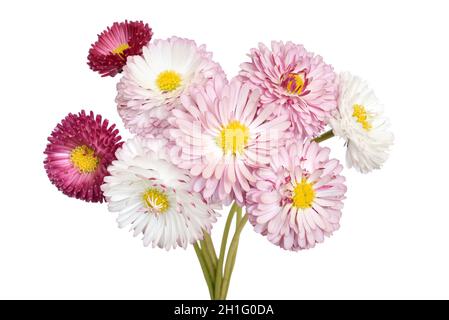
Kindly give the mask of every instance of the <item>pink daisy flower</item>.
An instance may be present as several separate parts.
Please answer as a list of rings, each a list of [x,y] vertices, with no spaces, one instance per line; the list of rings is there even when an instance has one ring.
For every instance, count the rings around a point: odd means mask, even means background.
[[[171,109],[180,107],[180,96],[194,85],[202,85],[214,77],[225,77],[224,72],[218,64],[212,61],[212,54],[206,51],[205,46],[197,46],[194,41],[176,37],[172,37],[166,40],[156,40],[143,48],[143,55],[130,57],[124,69],[123,76],[117,86],[118,94],[116,100],[118,107],[118,111],[128,129],[133,133],[145,137],[159,136],[171,127],[169,119]]]
[[[94,43],[89,51],[88,60],[88,64],[93,71],[97,71],[103,76],[113,76],[122,71],[123,66],[126,64],[127,57],[142,54],[142,47],[150,41],[152,36],[152,31],[148,24],[144,24],[142,21],[132,22],[125,21],[120,23],[116,22],[110,27],[109,27],[98,36],[98,41]]]
[[[329,149],[320,147],[316,142],[307,141],[303,143],[295,143],[280,149],[279,153],[272,160],[270,167],[260,168],[255,173],[256,181],[252,183],[252,188],[247,194],[247,208],[250,222],[254,225],[256,231],[266,236],[273,243],[284,249],[294,251],[312,248],[318,243],[324,242],[324,236],[329,236],[339,228],[339,223],[344,196],[346,191],[345,178],[339,174],[343,169],[338,160],[329,159]]]
[[[257,106],[259,102],[260,91],[235,79],[228,85],[222,79],[218,78],[202,86],[196,87],[189,91],[189,95],[182,96],[181,101],[185,110],[173,110],[176,121],[177,128],[170,130],[171,136],[176,142],[176,147],[172,148],[172,161],[180,167],[190,170],[191,175],[195,177],[193,188],[195,192],[201,192],[206,199],[211,202],[220,201],[227,203],[234,199],[239,203],[243,205],[245,193],[251,189],[249,183],[255,181],[253,170],[269,163],[271,154],[283,143],[284,132],[290,125],[287,114],[270,121],[266,121],[275,106],[268,106],[257,115]]]
[[[240,76],[244,81],[248,81],[262,90],[261,103],[262,108],[272,103],[277,105],[273,115],[288,114],[292,125],[292,130],[299,139],[316,136],[324,128],[331,113],[337,107],[336,98],[337,94],[336,77],[332,67],[324,63],[322,58],[306,51],[302,45],[297,45],[291,42],[285,43],[272,41],[271,50],[263,44],[259,44],[259,49],[252,49],[249,55],[252,61],[241,64]]]
[[[58,124],[48,139],[49,143],[44,152],[46,156],[44,164],[48,177],[55,186],[67,196],[91,202],[103,202],[104,197],[100,188],[105,177],[108,173],[107,168],[115,159],[115,152],[122,144],[118,131],[114,125],[109,126],[108,120],[103,120],[100,115],[94,116],[93,112],[86,114],[83,109],[78,115],[70,114]]]

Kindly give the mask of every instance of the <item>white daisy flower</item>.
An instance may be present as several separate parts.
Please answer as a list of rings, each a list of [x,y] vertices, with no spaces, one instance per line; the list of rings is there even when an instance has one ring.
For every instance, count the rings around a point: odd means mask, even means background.
[[[177,168],[169,161],[166,151],[166,141],[162,139],[147,140],[137,137],[127,141],[116,153],[117,160],[108,168],[110,176],[105,177],[105,182],[102,187],[110,211],[120,213],[117,220],[120,228],[130,226],[136,236],[143,233],[143,242],[145,246],[159,247],[167,250],[179,246],[185,248],[190,244],[203,239],[203,231],[210,232],[217,215],[213,208],[207,205],[199,193],[191,192],[190,177],[187,171]]]
[[[363,173],[367,173],[375,169],[379,169],[388,157],[389,150],[394,140],[393,134],[389,130],[389,124],[387,119],[383,117],[381,109],[381,104],[365,81],[348,73],[342,73],[339,77],[339,90],[338,109],[330,120],[330,124],[333,130],[334,135],[341,137],[346,140],[347,149],[346,156],[346,161],[349,168],[353,167]]]
[[[212,54],[206,51],[205,46],[197,46],[193,40],[172,37],[165,40],[154,40],[144,47],[142,56],[132,56],[128,58],[127,63],[123,70],[123,76],[117,86],[118,94],[116,99],[119,113],[128,129],[133,133],[143,136],[157,136],[170,126],[168,119],[171,110],[179,106],[179,97],[192,85],[203,85],[206,81],[215,77],[225,77],[220,65],[212,60]]]

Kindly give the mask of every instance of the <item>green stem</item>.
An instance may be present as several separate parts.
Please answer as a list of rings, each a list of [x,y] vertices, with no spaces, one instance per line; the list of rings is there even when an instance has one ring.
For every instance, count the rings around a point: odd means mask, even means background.
[[[235,213],[239,207],[234,201],[234,203],[229,212],[225,226],[224,232],[223,233],[221,245],[219,258],[217,264],[216,274],[215,281],[215,290],[214,295],[215,299],[220,299],[222,281],[223,277],[223,267],[227,242],[232,221]]]
[[[195,243],[194,246],[195,251],[202,269],[204,277],[206,281],[209,291],[211,299],[215,298],[214,297],[214,289],[212,280],[211,276],[208,271],[206,265],[202,252],[201,248],[199,247],[198,243]]]
[[[202,242],[204,246],[203,249],[207,251],[206,253],[208,254],[211,260],[213,268],[215,269],[217,265],[217,257],[213,243],[213,242],[209,233],[205,232],[204,233],[204,239]]]
[[[334,134],[332,130],[330,130],[326,132],[312,140],[318,143],[322,142],[331,138],[334,137]]]
[[[237,209],[236,214],[237,212],[236,221],[236,229],[237,229],[240,222],[242,218],[242,208],[238,206]]]
[[[220,299],[225,300],[226,298],[233,269],[233,266],[235,263],[240,235],[248,219],[247,213],[242,218],[236,230],[228,251],[223,279],[221,290]]]
[[[231,277],[233,272],[236,260],[237,250],[238,252],[238,247],[239,243],[237,241],[237,245],[235,250],[235,254],[232,258],[231,265],[230,276],[228,277]],[[225,297],[224,300],[227,296],[228,291],[229,287],[230,282],[226,287],[224,297]]]
[[[199,247],[201,251],[202,256],[205,262],[206,267],[208,271],[209,275],[211,275],[211,278],[214,284],[213,277],[212,277],[215,273],[215,269],[213,266],[212,259],[208,253],[208,252],[204,244],[204,241],[200,241],[198,242],[202,245]]]

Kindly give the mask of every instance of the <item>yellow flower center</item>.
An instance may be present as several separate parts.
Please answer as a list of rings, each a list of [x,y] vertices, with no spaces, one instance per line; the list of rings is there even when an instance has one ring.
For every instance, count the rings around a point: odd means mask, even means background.
[[[119,45],[118,47],[113,50],[112,49],[112,53],[120,56],[123,56],[125,50],[130,48],[130,46],[126,43]]]
[[[99,162],[99,158],[95,154],[93,149],[85,145],[81,145],[73,149],[70,156],[71,161],[77,170],[82,173],[90,173],[96,170],[98,166]]]
[[[364,106],[356,104],[353,107],[353,113],[352,115],[355,119],[356,117],[357,122],[361,124],[364,130],[369,131],[372,127],[372,126],[368,120],[369,116],[369,115]]]
[[[234,121],[229,122],[227,126],[223,127],[219,135],[216,140],[217,144],[223,149],[224,154],[231,153],[235,155],[238,153],[242,154],[248,142],[249,138],[249,128],[244,125],[236,120],[232,120]]]
[[[149,188],[143,195],[143,201],[147,208],[151,210],[151,212],[159,214],[165,213],[168,209],[169,207],[169,203],[167,195],[158,189],[156,188]]]
[[[305,178],[302,178],[301,182],[297,183],[295,187],[294,187],[292,200],[293,202],[293,206],[297,207],[298,208],[304,209],[312,207],[313,201],[315,198],[315,192],[312,184],[308,182]]]
[[[283,75],[281,78],[281,87],[287,91],[288,93],[293,94],[299,95],[303,92],[304,86],[305,83],[303,78],[300,74],[294,73],[288,73],[290,74]]]
[[[166,70],[166,71],[161,72],[158,76],[156,80],[156,84],[161,91],[165,92],[169,92],[174,90],[178,88],[181,84],[182,79],[180,74],[174,71],[170,70]]]

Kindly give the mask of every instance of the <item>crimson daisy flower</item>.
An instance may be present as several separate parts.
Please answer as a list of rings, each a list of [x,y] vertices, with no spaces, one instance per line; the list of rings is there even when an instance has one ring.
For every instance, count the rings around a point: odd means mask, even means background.
[[[126,62],[128,56],[141,55],[143,46],[149,43],[153,34],[152,29],[141,21],[131,22],[126,21],[120,23],[116,22],[110,27],[109,27],[98,36],[98,40],[94,43],[89,51],[88,60],[88,64],[92,70],[99,72],[103,76],[114,76],[121,71]]]
[[[116,159],[115,152],[123,144],[114,123],[110,127],[108,120],[104,119],[99,115],[95,116],[93,112],[86,114],[84,110],[76,115],[70,114],[57,125],[48,139],[48,144],[45,151],[46,157],[44,164],[49,179],[59,190],[68,196],[91,202],[103,202],[104,198],[100,187],[103,183],[104,177],[108,174],[107,167]]]

